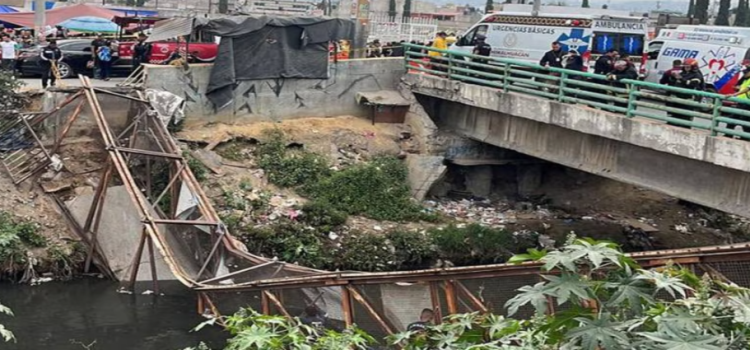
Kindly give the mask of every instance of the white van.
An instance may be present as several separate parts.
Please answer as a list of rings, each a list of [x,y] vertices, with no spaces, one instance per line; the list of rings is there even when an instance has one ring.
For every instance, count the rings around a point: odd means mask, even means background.
[[[576,49],[585,59],[591,66],[600,55],[611,49],[616,49],[622,54],[629,54],[635,62],[646,62],[646,43],[648,35],[648,26],[644,18],[636,17],[617,17],[602,15],[586,15],[542,13],[533,18],[530,13],[510,12],[501,12],[485,15],[480,22],[471,27],[450,49],[470,53],[476,43],[475,38],[478,33],[487,36],[487,43],[492,46],[492,57],[515,59],[538,63],[546,52],[551,49],[551,43],[556,41],[560,42],[564,51]]]
[[[696,59],[699,63],[705,79],[708,89],[724,94],[730,94],[735,92],[735,86],[738,82],[743,64],[750,63],[750,28],[740,28],[716,26],[694,26],[684,25],[672,30],[662,30],[657,38],[649,44],[649,61],[646,81],[658,83],[663,73],[672,68],[673,61],[678,60],[684,61],[689,58]]]

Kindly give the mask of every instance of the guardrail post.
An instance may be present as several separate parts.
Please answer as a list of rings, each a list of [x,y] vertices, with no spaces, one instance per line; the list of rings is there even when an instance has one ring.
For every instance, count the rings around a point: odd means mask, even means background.
[[[558,87],[559,89],[558,94],[558,98],[557,98],[559,102],[564,102],[564,98],[565,96],[564,92],[565,86],[565,80],[566,80],[568,76],[566,72],[562,72],[559,78],[559,82]]]
[[[630,118],[634,117],[634,113],[637,107],[635,103],[636,101],[636,94],[638,91],[638,85],[628,84],[628,92],[628,100],[626,118]]]
[[[506,63],[505,64],[503,72],[503,89],[507,94],[510,81],[509,79],[510,75],[511,68],[510,64]]]
[[[719,121],[717,119],[720,115],[720,107],[721,107],[723,103],[722,98],[718,97],[715,97],[714,100],[713,113],[711,122],[710,133],[711,131],[711,136],[717,136],[717,132],[716,129],[718,126]]]
[[[448,52],[446,57],[448,58],[448,63],[447,78],[450,80],[452,80],[453,68],[453,55],[449,52]]]

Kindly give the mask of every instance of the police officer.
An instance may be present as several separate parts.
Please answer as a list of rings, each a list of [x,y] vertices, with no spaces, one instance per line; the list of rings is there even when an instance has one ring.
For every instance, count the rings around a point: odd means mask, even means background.
[[[40,56],[40,63],[42,70],[42,86],[45,90],[48,86],[48,80],[51,84],[51,86],[55,86],[56,78],[56,74],[52,69],[54,64],[56,70],[58,64],[63,58],[62,51],[57,46],[57,41],[54,39],[50,39],[47,46],[42,49]]]
[[[148,63],[151,53],[152,49],[152,45],[146,42],[147,38],[145,34],[141,33],[138,37],[138,42],[132,46],[133,58],[133,69],[134,71],[138,68],[144,63]]]
[[[489,57],[491,53],[492,47],[486,41],[486,36],[481,34],[477,34],[475,38],[476,45],[473,49],[472,53],[473,55]],[[488,60],[486,59],[473,58],[472,61],[473,62],[481,64],[488,64]],[[473,66],[472,69],[482,72],[487,72],[490,70],[486,67]]]
[[[594,74],[607,75],[613,70],[614,63],[619,55],[618,51],[614,49],[610,49],[603,55],[598,58],[595,64],[594,70]]]
[[[476,40],[476,44],[474,48],[472,54],[480,56],[485,56],[489,57],[491,53],[492,48],[490,44],[486,43],[486,36],[481,34],[477,34],[475,40]],[[485,59],[481,61],[487,62]]]

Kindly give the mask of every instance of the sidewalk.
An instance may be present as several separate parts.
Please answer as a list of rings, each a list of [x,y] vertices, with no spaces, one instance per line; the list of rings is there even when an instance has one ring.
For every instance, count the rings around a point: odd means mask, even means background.
[[[23,78],[19,79],[25,84],[20,90],[38,90],[42,88],[41,82],[41,78]],[[113,78],[109,81],[104,81],[95,79],[91,79],[91,81],[95,87],[116,87],[117,84],[122,82],[127,78]],[[79,87],[81,86],[79,78],[71,78],[70,79],[66,79],[57,82],[57,87]]]

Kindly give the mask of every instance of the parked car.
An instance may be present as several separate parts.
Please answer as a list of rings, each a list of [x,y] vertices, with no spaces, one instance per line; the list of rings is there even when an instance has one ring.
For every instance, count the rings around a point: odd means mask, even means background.
[[[63,60],[58,66],[61,77],[66,78],[74,77],[79,74],[92,75],[92,69],[87,67],[87,63],[92,59],[91,46],[92,39],[74,39],[72,40],[62,40],[58,41],[58,45],[63,53]],[[17,67],[21,75],[32,76],[40,76],[42,72],[40,53],[41,49],[38,47],[20,51]],[[132,61],[130,57],[122,57],[113,55],[112,76],[126,76],[130,74],[132,70]]]

